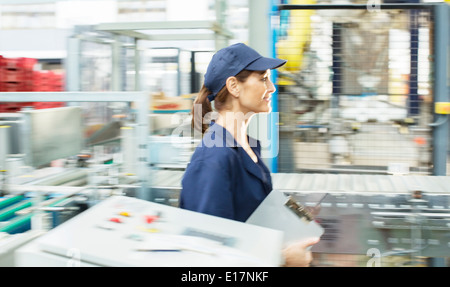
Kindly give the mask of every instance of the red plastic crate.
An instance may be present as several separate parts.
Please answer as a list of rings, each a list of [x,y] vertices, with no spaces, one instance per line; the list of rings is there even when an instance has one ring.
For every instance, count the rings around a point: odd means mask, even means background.
[[[11,113],[18,112],[27,107],[34,109],[41,109],[64,107],[64,102],[23,102],[25,103],[19,102],[10,102],[8,103],[0,103],[0,113]]]
[[[16,70],[0,69],[0,72],[1,76],[0,81],[5,82],[16,82],[31,81],[33,80],[32,73],[28,72],[25,72],[21,70]]]
[[[53,76],[54,80],[58,81],[62,81],[63,77],[63,74],[58,73],[54,73]]]
[[[31,58],[19,57],[21,58],[3,58],[2,63],[3,61],[2,66],[8,69],[14,70],[18,70],[22,69],[30,71],[33,70],[34,65],[37,63],[37,59]]]
[[[63,107],[64,105],[64,103],[62,102],[34,102],[33,105],[34,109],[41,109],[54,108]]]
[[[36,85],[41,84],[45,81],[47,80],[43,77],[45,76],[40,72],[42,71],[33,71],[33,77],[32,75],[33,81]]]
[[[34,71],[33,74],[33,80],[36,85],[46,85],[50,84],[52,80],[51,78],[51,74],[47,73],[49,72],[41,71]]]
[[[10,102],[6,103],[0,103],[0,112],[5,113],[12,113],[20,111],[25,107],[32,107],[34,103],[32,102]]]
[[[36,59],[23,57],[17,58],[5,58],[0,55],[0,91],[9,92],[32,91],[64,91],[64,75],[61,73],[50,71],[34,71],[33,69],[37,61]]]
[[[3,90],[7,92],[22,91],[26,91],[26,86],[21,82],[3,82]]]
[[[23,57],[17,58],[6,58],[0,55],[0,90],[4,92],[9,92],[32,91],[33,68],[37,61],[36,59]]]
[[[43,91],[41,92],[48,91],[52,91],[54,90],[53,86],[47,84],[45,85],[33,85],[32,90],[33,91]]]

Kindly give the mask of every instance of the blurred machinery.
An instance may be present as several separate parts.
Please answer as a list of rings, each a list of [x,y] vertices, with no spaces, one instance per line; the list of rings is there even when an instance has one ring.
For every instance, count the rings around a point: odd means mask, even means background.
[[[437,93],[443,86],[441,70],[448,39],[448,13],[439,5],[381,5],[380,12],[373,11],[365,5],[317,5],[313,2],[294,1],[292,5],[278,5],[277,41],[277,57],[288,59],[288,65],[278,73],[279,134],[278,173],[273,173],[274,189],[284,191],[306,206],[311,206],[326,193],[317,221],[326,229],[321,242],[314,249],[317,266],[365,266],[379,259],[382,265],[447,265],[450,226],[449,177],[445,175],[445,162],[448,151],[448,114],[436,110],[433,104],[448,101],[444,92]],[[185,215],[177,207],[183,172],[198,141],[190,127],[190,107],[212,53],[226,44],[231,34],[222,26],[223,14],[218,22],[210,21],[147,23],[112,23],[77,27],[68,43],[67,76],[67,93],[0,93],[1,102],[61,102],[66,107],[0,114],[0,265],[36,265],[36,260],[59,266],[72,263],[90,266],[116,266],[122,250],[108,255],[91,247],[103,246],[105,236],[132,248],[138,248],[148,236],[135,228],[142,223],[143,214],[158,208],[171,218],[164,227],[171,228]],[[183,49],[173,46],[145,46],[142,42],[186,40],[213,41],[207,49]],[[191,213],[195,234],[221,233],[221,223],[236,231],[244,227],[219,220],[201,228],[193,221],[205,219]],[[145,252],[135,251],[123,265],[152,265]],[[76,228],[80,249],[72,250],[64,232]],[[123,208],[141,217],[130,218],[117,212]],[[187,235],[178,229],[167,232],[175,237]],[[240,252],[252,240],[244,238],[238,248]],[[41,238],[22,248],[24,244],[41,236]],[[180,29],[187,29],[183,35],[176,32]],[[228,261],[234,265],[249,263]],[[93,234],[94,242],[85,238]]]
[[[450,255],[448,247],[450,243],[449,233],[450,229],[450,195],[449,190],[450,178],[445,176],[405,176],[325,174],[275,174],[273,186],[312,208],[323,195],[327,195],[321,203],[320,214],[315,218],[325,230],[320,242],[311,249],[316,253],[316,266],[322,266],[437,266],[448,266],[447,259]],[[378,265],[371,265],[375,259]]]
[[[274,174],[274,188],[284,190],[302,202],[313,204],[321,194],[328,193],[317,220],[327,229],[322,240],[314,249],[317,253],[317,265],[366,266],[369,255],[385,266],[404,265],[448,265],[448,225],[450,184],[447,170],[449,153],[449,134],[448,113],[439,112],[439,102],[448,102],[448,55],[446,51],[450,45],[448,30],[450,10],[448,4],[373,4],[350,2],[337,4],[305,1],[283,1],[283,5],[278,5],[279,19],[277,25],[276,56],[290,60],[291,64],[280,69],[278,80],[279,88],[278,103],[280,115],[280,151],[278,161],[278,174]]]
[[[448,101],[445,67],[441,68],[441,61],[445,63],[447,42],[448,4],[382,4],[376,7],[351,2],[336,5],[320,2],[318,6],[308,1],[291,1],[293,5],[280,5],[276,47],[276,56],[287,59],[290,64],[279,70],[280,153],[277,168],[281,172],[360,173],[384,174],[403,173],[445,175],[448,153],[448,116],[439,114],[435,109],[435,103]]]
[[[149,97],[147,93],[138,92],[108,93],[85,93],[54,92],[46,93],[10,93],[1,93],[2,102],[65,102],[67,107],[33,110],[25,110],[15,113],[0,113],[0,139],[1,143],[0,164],[1,175],[0,184],[0,228],[2,252],[0,262],[2,266],[14,265],[13,253],[19,246],[57,226],[112,195],[127,195],[144,198],[149,196],[147,183],[150,179],[147,148],[148,140],[148,115]],[[129,109],[124,117],[111,117],[111,122],[95,132],[90,132],[82,108],[76,103],[102,102],[132,102],[137,109]]]
[[[91,26],[77,26],[68,42],[69,56],[67,63],[67,89],[73,91],[101,91],[105,90],[124,91],[148,91],[149,102],[148,107],[150,163],[156,168],[170,168],[181,169],[185,168],[196,145],[190,130],[183,127],[189,125],[189,116],[193,101],[202,84],[207,65],[214,52],[227,44],[231,34],[221,23],[223,18],[222,12],[218,12],[217,21],[176,21],[154,22],[106,23]],[[111,113],[105,114],[96,111],[105,109],[105,105],[111,107],[112,103],[83,103],[84,109],[90,117],[87,125],[91,127],[93,132],[104,126],[111,116]],[[115,110],[128,109],[119,103],[114,103]],[[181,43],[196,43],[193,48],[185,48]],[[119,127],[110,126],[111,131]]]
[[[326,195],[320,205],[320,211],[315,219],[325,230],[320,242],[313,247],[316,266],[368,266],[373,256],[380,266],[448,266],[450,235],[450,176],[428,176],[418,175],[414,176],[386,175],[324,174],[272,173],[273,189],[292,196],[297,201],[307,207],[314,207],[322,197]],[[183,171],[158,170],[154,172],[153,192],[156,202],[177,207]],[[367,254],[372,250],[375,254]]]

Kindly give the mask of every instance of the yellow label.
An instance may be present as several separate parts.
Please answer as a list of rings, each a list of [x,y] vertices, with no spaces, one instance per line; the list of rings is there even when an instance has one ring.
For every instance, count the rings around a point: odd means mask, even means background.
[[[160,232],[160,230],[156,228],[147,228],[142,226],[138,226],[137,228],[142,231],[152,233],[156,233]]]
[[[450,102],[439,102],[435,103],[435,113],[438,114],[450,114]]]

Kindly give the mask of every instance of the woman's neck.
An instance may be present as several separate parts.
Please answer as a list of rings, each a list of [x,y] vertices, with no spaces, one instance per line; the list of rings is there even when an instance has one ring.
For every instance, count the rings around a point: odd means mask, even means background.
[[[247,134],[247,130],[250,120],[254,113],[249,113],[244,115],[242,112],[222,111],[221,113],[220,111],[216,123],[225,128],[233,136],[236,141],[245,151],[252,160],[256,163],[258,162],[258,157],[251,148],[248,139]]]
[[[215,122],[223,127],[234,137],[238,144],[244,147],[248,147],[249,146],[247,134],[248,125],[250,120],[254,113],[243,114],[242,112],[234,112],[229,110],[227,111],[223,111],[219,112],[219,116]]]

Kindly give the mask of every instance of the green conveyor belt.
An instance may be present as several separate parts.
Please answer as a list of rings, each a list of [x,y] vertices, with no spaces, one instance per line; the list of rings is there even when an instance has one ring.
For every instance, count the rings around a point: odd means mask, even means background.
[[[5,198],[1,200],[0,201],[0,210],[12,204],[22,201],[25,197],[22,195],[18,195],[20,196],[9,197],[11,198]]]
[[[0,221],[4,221],[10,219],[8,218],[14,217],[15,213],[16,212],[25,208],[32,206],[32,201],[30,200],[26,200],[22,201],[0,211]]]
[[[28,214],[26,215],[20,216],[8,222],[8,224],[4,226],[0,227],[0,232],[3,232],[10,233],[16,230],[17,229],[21,229],[21,227],[25,225],[29,225],[31,220],[32,214]]]
[[[26,196],[20,195],[22,196],[17,196],[0,201],[0,221],[6,221],[5,224],[0,226],[0,232],[13,233],[18,231],[16,230],[20,230],[21,233],[25,227],[26,230],[29,227],[33,213],[28,214],[24,215],[16,216],[16,212],[29,207],[33,206],[33,201],[30,199],[24,200]],[[63,198],[53,202],[48,206],[56,206],[60,204],[69,199],[67,198]]]

